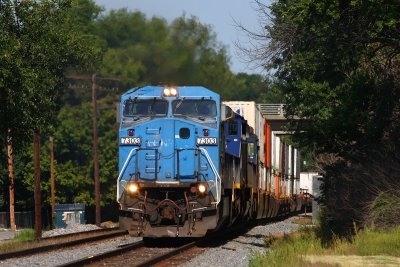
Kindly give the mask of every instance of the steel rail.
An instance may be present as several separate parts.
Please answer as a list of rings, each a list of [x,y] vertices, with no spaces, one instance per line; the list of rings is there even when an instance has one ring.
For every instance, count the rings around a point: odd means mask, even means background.
[[[136,267],[144,267],[151,266],[162,261],[167,259],[178,254],[195,246],[200,242],[198,241],[193,241],[193,242],[186,244],[171,251],[165,253],[158,256],[156,256],[137,265],[134,266]]]
[[[133,243],[125,245],[124,245],[114,250],[95,255],[88,256],[84,258],[67,263],[60,265],[57,266],[61,267],[71,267],[82,266],[86,264],[88,264],[118,255],[124,253],[133,249],[137,249],[143,247],[144,245],[144,241],[140,241],[138,242]]]
[[[129,232],[120,230],[115,232],[111,233],[84,238],[62,243],[46,245],[32,248],[10,252],[0,253],[0,260],[4,260],[12,258],[20,257],[33,254],[45,252],[62,248],[69,247],[81,244],[110,238],[125,235]],[[55,240],[73,236],[74,235],[79,235],[88,233],[94,233],[99,230],[95,230],[93,231],[81,232],[73,234],[63,235],[55,237],[50,237],[42,240]]]

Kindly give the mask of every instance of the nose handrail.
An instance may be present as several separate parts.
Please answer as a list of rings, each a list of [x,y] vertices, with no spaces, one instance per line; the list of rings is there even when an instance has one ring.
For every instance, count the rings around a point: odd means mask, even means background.
[[[126,160],[125,161],[123,166],[118,176],[117,181],[117,202],[119,203],[121,198],[120,197],[119,188],[119,184],[127,166],[132,156],[133,152],[139,150],[139,148],[132,148]]]
[[[180,148],[176,150],[178,151],[187,150],[196,150],[201,152],[205,156],[207,161],[211,168],[216,180],[215,179],[216,197],[216,201],[211,203],[217,206],[220,202],[221,198],[221,194],[220,190],[222,186],[221,183],[221,179],[219,174],[214,164],[209,155],[207,150],[203,148]],[[157,149],[149,149],[137,148],[133,148],[128,155],[120,172],[118,176],[117,183],[117,200],[119,203],[120,199],[119,188],[119,184],[126,169],[130,160],[131,160],[134,151],[145,150],[156,150],[156,161],[155,163],[156,167],[155,180],[157,180]],[[135,172],[137,173],[138,169],[137,162],[137,157],[136,160],[136,168]],[[199,172],[201,168],[199,165]],[[135,173],[135,177],[137,176]],[[176,154],[179,155],[179,153]],[[178,168],[179,170],[179,165]]]
[[[213,172],[216,178],[215,185],[216,187],[217,201],[213,203],[217,206],[220,203],[221,197],[220,189],[222,188],[220,175],[219,174],[209,155],[207,150],[203,148],[199,148],[199,150],[203,152],[206,157],[207,160],[210,165]]]

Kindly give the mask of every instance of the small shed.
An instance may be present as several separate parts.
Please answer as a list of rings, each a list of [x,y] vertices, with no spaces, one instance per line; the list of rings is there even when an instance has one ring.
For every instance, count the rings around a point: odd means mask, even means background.
[[[59,204],[55,205],[55,227],[58,228],[65,228],[70,225],[77,224],[85,224],[85,204],[81,203],[75,203],[73,204]]]

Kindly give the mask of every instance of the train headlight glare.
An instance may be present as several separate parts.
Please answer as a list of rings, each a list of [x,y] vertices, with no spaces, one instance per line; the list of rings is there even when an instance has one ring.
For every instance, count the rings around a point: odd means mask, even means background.
[[[170,88],[170,92],[171,96],[177,96],[177,89],[175,88]]]
[[[138,184],[134,183],[129,183],[127,186],[127,191],[132,194],[133,194],[137,193],[139,189]]]
[[[171,96],[171,90],[168,88],[164,88],[163,93],[163,95],[167,97]]]
[[[198,187],[199,193],[203,194],[203,192],[204,194],[206,190],[206,186],[202,184],[199,184]]]

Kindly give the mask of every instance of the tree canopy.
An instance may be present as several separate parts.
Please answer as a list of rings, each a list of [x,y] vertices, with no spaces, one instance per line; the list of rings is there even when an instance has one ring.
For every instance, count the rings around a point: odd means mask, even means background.
[[[260,59],[273,71],[285,95],[288,115],[302,118],[310,122],[300,125],[299,139],[303,147],[307,147],[319,155],[325,171],[324,204],[330,208],[329,216],[347,229],[351,228],[353,220],[362,223],[366,221],[366,204],[379,192],[400,184],[392,179],[398,174],[399,159],[395,151],[399,151],[400,69],[400,6],[398,1],[362,0],[346,1],[323,1],[307,0],[303,1],[277,0],[269,8],[261,1],[257,1],[265,16],[269,16],[264,41],[254,55]],[[386,170],[381,167],[390,163]]]
[[[236,74],[231,71],[225,46],[218,42],[217,37],[211,26],[202,23],[195,17],[181,16],[170,23],[159,17],[147,18],[142,12],[132,12],[124,9],[105,12],[91,0],[0,1],[0,102],[0,139],[4,145],[6,129],[12,128],[16,150],[14,154],[16,198],[17,210],[33,208],[33,166],[32,131],[42,132],[41,164],[42,193],[45,207],[50,204],[50,184],[48,136],[53,135],[55,141],[56,203],[82,202],[90,206],[94,204],[91,113],[90,94],[91,83],[81,78],[96,72],[98,76],[120,78],[120,82],[99,80],[98,87],[100,170],[102,206],[115,204],[115,180],[117,176],[117,129],[115,117],[114,99],[131,87],[147,84],[170,83],[178,85],[203,85],[220,93],[224,100],[250,100],[271,99],[279,95],[269,90],[272,82],[259,75],[242,73]],[[5,146],[1,147],[0,170],[3,192],[0,196],[0,204],[4,210],[7,206],[7,164]]]

